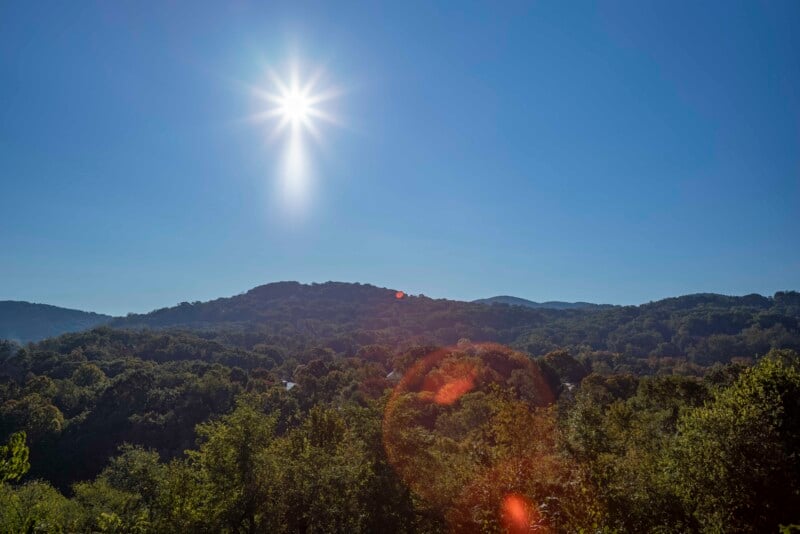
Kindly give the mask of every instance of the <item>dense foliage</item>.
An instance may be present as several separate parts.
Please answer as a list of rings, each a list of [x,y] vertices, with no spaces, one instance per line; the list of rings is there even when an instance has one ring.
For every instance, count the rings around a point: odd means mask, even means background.
[[[474,305],[414,297],[402,299],[370,286],[278,284],[261,294],[180,307],[127,321],[163,329],[131,330],[104,327],[24,346],[0,344],[0,532],[32,532],[766,532],[800,521],[800,358],[795,350],[799,312],[797,293],[760,297],[691,296],[638,307],[575,312]],[[680,349],[674,353],[633,349],[636,336],[651,329]],[[729,336],[751,352],[722,351],[713,336]],[[545,331],[548,342],[526,353],[537,330]],[[451,337],[472,332],[473,339],[510,341],[514,347]],[[296,292],[311,292],[308,302]]]
[[[227,333],[224,343],[249,348],[266,339],[273,344],[297,348],[296,343],[329,346],[334,352],[352,355],[363,345],[374,343],[397,349],[424,344],[452,345],[462,338],[503,343],[537,357],[562,347],[576,354],[602,351],[634,357],[684,357],[703,365],[717,361],[727,362],[736,357],[752,357],[775,348],[800,349],[800,292],[778,292],[772,297],[753,295],[734,297],[710,294],[699,294],[667,299],[643,305],[569,310],[537,309],[499,304],[487,305],[414,296],[395,299],[395,291],[362,284],[329,283],[305,285],[294,282],[282,282],[257,287],[244,294],[203,303],[187,303],[141,315],[132,315],[112,322],[115,327],[166,327],[218,331],[223,324]]]

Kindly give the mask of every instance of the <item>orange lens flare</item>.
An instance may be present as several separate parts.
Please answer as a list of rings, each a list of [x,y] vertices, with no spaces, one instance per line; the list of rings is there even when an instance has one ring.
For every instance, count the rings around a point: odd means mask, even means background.
[[[454,403],[463,395],[473,389],[474,383],[474,378],[468,377],[463,378],[457,378],[443,385],[434,395],[434,401],[438,404],[449,405]]]
[[[501,506],[501,514],[504,527],[509,534],[522,534],[537,531],[536,524],[539,520],[539,515],[537,510],[528,499],[521,495],[512,493],[505,496]]]
[[[454,403],[465,394],[474,388],[476,379],[479,373],[478,364],[470,361],[458,361],[442,367],[436,372],[429,373],[425,378],[422,389],[433,393],[433,402],[443,405],[449,405]]]
[[[537,508],[527,497],[530,477],[541,476],[546,480],[549,467],[548,455],[554,435],[553,428],[545,424],[547,416],[536,411],[550,406],[555,398],[538,366],[526,355],[495,343],[474,343],[464,340],[456,346],[435,349],[398,369],[400,378],[389,397],[384,413],[382,436],[387,459],[402,480],[424,502],[433,509],[441,510],[453,532],[474,531],[487,517],[474,514],[481,509],[493,515],[497,526],[508,532],[547,532],[549,527]],[[473,437],[484,432],[487,439]],[[471,442],[469,451],[460,447]]]
[[[405,297],[405,293],[402,291],[397,291],[395,294],[395,298],[399,300],[404,298]]]

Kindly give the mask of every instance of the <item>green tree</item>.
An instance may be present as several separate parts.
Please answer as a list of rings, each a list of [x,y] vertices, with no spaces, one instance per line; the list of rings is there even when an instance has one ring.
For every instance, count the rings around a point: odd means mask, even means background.
[[[0,484],[0,532],[11,534],[26,534],[36,532],[59,533],[70,533],[83,531],[83,511],[78,503],[68,499],[47,483],[39,481],[32,481],[17,487],[6,484]]]
[[[772,352],[752,368],[745,370],[731,387],[720,391],[712,402],[687,414],[680,422],[671,467],[676,492],[705,532],[763,532],[776,531],[779,524],[797,523],[800,518],[800,396],[800,358],[796,352],[786,350]]]
[[[29,449],[26,444],[26,435],[24,431],[20,431],[11,435],[6,445],[0,446],[0,483],[17,481],[30,469],[29,456]]]
[[[86,511],[85,527],[89,530],[110,531],[108,530],[143,531],[151,529],[155,519],[162,512],[158,509],[160,488],[166,467],[159,463],[158,453],[126,444],[119,448],[120,454],[112,459],[109,464],[94,481],[75,484],[73,488],[76,498]]]
[[[279,532],[316,532],[353,533],[387,529],[402,531],[396,522],[396,512],[375,505],[373,491],[384,491],[384,499],[397,495],[396,488],[384,485],[387,481],[376,472],[375,458],[370,456],[369,445],[364,441],[360,425],[350,425],[340,410],[315,406],[300,426],[279,442],[281,504],[277,507],[281,512]],[[395,504],[404,505],[403,498],[398,498]],[[359,415],[351,413],[351,417]]]
[[[107,381],[107,378],[104,372],[96,365],[92,363],[84,363],[75,370],[71,378],[76,385],[84,387],[95,387]]]
[[[198,425],[197,430],[201,443],[199,450],[189,452],[190,459],[200,469],[203,500],[200,504],[206,514],[210,529],[237,532],[252,532],[270,530],[269,521],[275,514],[263,514],[263,504],[275,501],[280,488],[276,485],[277,464],[270,449],[274,440],[275,416],[265,414],[260,407],[259,397],[247,395],[239,398],[234,411],[218,420]]]
[[[0,426],[15,430],[24,429],[34,443],[40,439],[58,434],[62,431],[64,424],[64,417],[62,413],[49,399],[38,393],[31,393],[18,400],[9,400],[0,407]]]

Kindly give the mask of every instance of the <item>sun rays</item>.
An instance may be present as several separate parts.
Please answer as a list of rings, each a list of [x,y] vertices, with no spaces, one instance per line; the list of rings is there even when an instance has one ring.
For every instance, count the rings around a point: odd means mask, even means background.
[[[318,69],[304,81],[299,66],[295,63],[290,67],[288,76],[282,77],[272,69],[268,71],[267,87],[253,87],[254,92],[263,108],[250,118],[256,121],[273,123],[271,137],[276,137],[290,130],[298,130],[303,133],[308,133],[318,141],[321,140],[320,126],[324,123],[331,124],[339,124],[340,120],[324,108],[324,104],[340,96],[341,91],[332,87],[322,87],[323,69]]]
[[[283,142],[283,148],[277,169],[279,190],[282,205],[296,213],[308,203],[311,191],[312,171],[312,152],[309,139],[318,145],[323,143],[323,130],[325,125],[340,125],[341,121],[325,107],[342,94],[339,89],[325,84],[324,69],[318,69],[306,77],[296,61],[288,68],[288,74],[281,76],[274,70],[268,70],[265,82],[259,86],[249,86],[257,101],[258,110],[248,118],[250,122],[262,123],[268,126],[268,142]]]

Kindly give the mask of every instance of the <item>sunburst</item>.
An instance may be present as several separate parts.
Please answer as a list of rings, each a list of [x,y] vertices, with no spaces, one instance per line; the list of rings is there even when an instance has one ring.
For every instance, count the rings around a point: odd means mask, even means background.
[[[322,88],[320,82],[324,71],[320,70],[302,82],[298,66],[292,66],[288,77],[282,77],[273,71],[269,71],[269,88],[255,88],[256,95],[267,107],[252,118],[276,123],[272,135],[279,135],[289,129],[295,134],[308,132],[319,141],[320,135],[319,123],[323,122],[335,124],[339,123],[338,119],[323,108],[325,103],[339,96],[339,91],[333,88]]]
[[[339,90],[323,85],[323,70],[318,70],[310,77],[302,77],[299,67],[295,64],[288,70],[288,76],[281,77],[274,71],[267,71],[268,77],[265,84],[251,88],[258,101],[259,111],[248,118],[252,121],[273,123],[270,139],[282,138],[284,148],[282,157],[277,161],[277,181],[279,196],[283,205],[296,215],[307,208],[312,190],[313,174],[312,155],[306,137],[313,137],[317,144],[322,144],[321,127],[323,123],[341,124],[339,120],[329,111],[323,108],[330,105],[329,101],[341,95]]]

